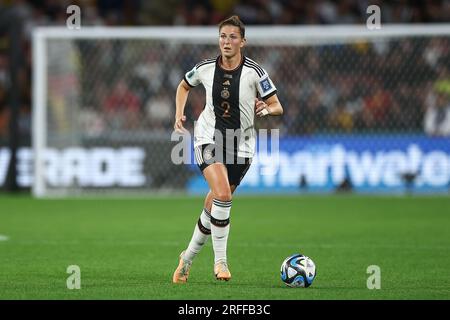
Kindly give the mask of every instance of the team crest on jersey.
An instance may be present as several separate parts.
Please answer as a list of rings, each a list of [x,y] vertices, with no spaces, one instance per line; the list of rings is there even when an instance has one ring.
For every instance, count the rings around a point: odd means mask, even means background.
[[[224,99],[228,99],[230,95],[230,94],[227,88],[224,88],[221,92],[221,97]]]
[[[273,88],[272,87],[268,78],[265,79],[261,81],[260,82],[261,87],[264,93],[265,92],[266,92]]]

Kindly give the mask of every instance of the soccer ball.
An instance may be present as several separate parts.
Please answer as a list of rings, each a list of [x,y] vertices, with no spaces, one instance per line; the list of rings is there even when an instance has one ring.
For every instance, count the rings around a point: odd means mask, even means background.
[[[284,260],[281,266],[281,279],[287,286],[292,287],[309,287],[312,283],[316,275],[316,268],[315,264],[312,259],[304,255],[300,254],[294,254]]]

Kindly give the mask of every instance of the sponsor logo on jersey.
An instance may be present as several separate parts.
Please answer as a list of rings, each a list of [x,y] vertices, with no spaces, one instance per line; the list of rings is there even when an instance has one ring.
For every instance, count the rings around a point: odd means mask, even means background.
[[[230,81],[228,80],[224,81],[223,84],[224,86],[227,85],[229,86],[230,85]]]
[[[264,93],[270,90],[271,88],[272,90],[272,87],[268,78],[265,79],[261,81],[260,80],[260,85]]]

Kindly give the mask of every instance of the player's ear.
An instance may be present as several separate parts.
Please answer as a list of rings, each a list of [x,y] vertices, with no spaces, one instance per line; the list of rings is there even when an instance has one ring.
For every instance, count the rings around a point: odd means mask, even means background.
[[[246,38],[243,38],[240,45],[241,48],[245,46],[244,45],[246,44]]]

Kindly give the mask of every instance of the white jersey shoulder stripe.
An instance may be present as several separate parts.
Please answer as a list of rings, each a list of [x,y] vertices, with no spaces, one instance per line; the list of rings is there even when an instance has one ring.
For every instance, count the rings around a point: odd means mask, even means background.
[[[263,75],[263,74],[256,66],[246,63],[244,63],[244,67],[245,66],[254,70],[255,70],[255,71],[258,75],[260,77],[264,76]]]
[[[251,59],[250,59],[246,57],[246,61],[245,62],[250,65],[254,66],[256,68],[260,71],[260,73],[264,74],[264,71],[262,67],[257,63]]]
[[[198,64],[194,67],[198,69],[200,67],[207,64],[214,63],[216,62],[216,59],[207,59],[205,60],[204,60],[198,63]]]

